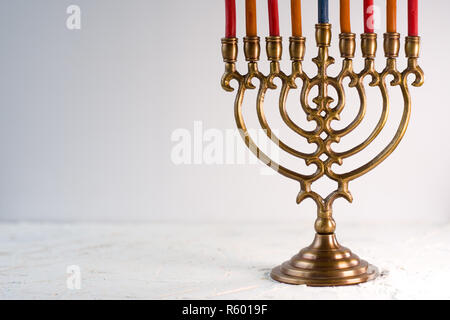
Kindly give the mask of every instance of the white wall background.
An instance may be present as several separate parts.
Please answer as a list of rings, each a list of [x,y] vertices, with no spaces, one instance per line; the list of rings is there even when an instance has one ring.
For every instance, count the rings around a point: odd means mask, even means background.
[[[223,92],[218,82],[224,69],[219,46],[224,28],[224,1],[72,0],[0,0],[0,17],[0,219],[10,221],[229,221],[314,220],[315,208],[311,202],[296,206],[297,184],[278,175],[264,176],[260,174],[260,165],[204,165],[176,166],[171,162],[172,132],[179,127],[193,130],[194,121],[202,121],[204,129],[217,128],[222,130],[234,128],[233,95]],[[428,6],[421,0],[420,28],[423,39],[421,64],[426,73],[425,87],[412,90],[413,110],[410,127],[398,150],[378,168],[349,185],[356,201],[351,205],[340,199],[334,206],[338,224],[354,221],[425,221],[446,222],[450,218],[449,191],[449,126],[450,106],[446,98],[449,84],[445,80],[450,70],[447,60],[450,44],[444,33],[448,23],[449,1],[439,0]],[[317,53],[313,39],[317,13],[316,1],[303,1],[303,26],[308,45],[305,69],[311,73],[315,69],[310,59]],[[354,166],[371,157],[392,135],[402,107],[398,94],[393,96],[392,117],[386,131],[369,152],[348,163]],[[348,146],[356,144],[377,120],[379,97],[372,91],[366,123],[344,142]],[[66,27],[66,7],[75,3],[82,8],[82,31],[69,31]],[[337,40],[339,19],[338,1],[331,1],[330,16],[334,31],[332,55],[338,59]],[[286,41],[290,33],[290,1],[280,0],[281,29]],[[352,20],[354,33],[362,32],[362,1],[352,1]],[[265,36],[268,32],[266,1],[258,1],[260,35]],[[406,1],[399,1],[399,32],[406,33]],[[244,31],[244,1],[238,0],[238,31],[240,38]],[[384,17],[379,32],[378,69],[383,67],[381,34],[384,30]],[[356,109],[351,109],[356,96],[349,96],[348,120]],[[359,71],[363,61],[358,49],[355,65]],[[268,95],[267,106],[276,101],[276,92]],[[288,55],[285,49],[284,70],[289,71]],[[260,70],[268,72],[264,53]],[[402,50],[399,67],[406,65]],[[337,73],[340,62],[336,64],[329,72]],[[240,70],[245,70],[241,52]],[[298,163],[288,162],[293,167],[302,167]],[[257,123],[248,111],[251,123]],[[382,7],[385,1],[374,1]],[[274,125],[282,123],[274,117]],[[291,139],[292,145],[302,145]]]

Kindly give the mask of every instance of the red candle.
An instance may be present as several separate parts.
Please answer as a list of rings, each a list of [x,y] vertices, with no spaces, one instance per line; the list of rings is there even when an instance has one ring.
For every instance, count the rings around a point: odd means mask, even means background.
[[[225,6],[226,26],[225,37],[228,38],[235,38],[236,36],[236,7],[235,0],[225,0]]]
[[[408,35],[411,36],[418,36],[419,32],[418,31],[418,0],[408,0],[408,27],[409,25],[408,31]]]
[[[374,22],[375,24],[374,15],[374,1],[372,0],[364,0],[364,32],[367,33],[374,33]]]
[[[280,36],[279,23],[278,4],[278,0],[268,0],[269,16],[269,32],[270,36]]]

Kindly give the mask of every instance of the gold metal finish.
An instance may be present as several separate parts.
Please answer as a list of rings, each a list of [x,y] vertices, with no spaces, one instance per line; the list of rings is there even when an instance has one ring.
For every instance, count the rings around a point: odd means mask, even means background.
[[[321,24],[317,24],[316,27],[316,38],[317,46],[320,47],[329,47],[331,42],[332,35],[331,28],[331,24],[323,23]]]
[[[340,41],[339,40],[339,45],[342,58],[346,58],[350,59],[354,58],[356,46],[355,37],[357,36],[353,33],[341,33],[339,37]]]
[[[267,52],[270,62],[270,72],[267,76],[258,71],[259,38],[244,38],[244,51],[248,62],[248,74],[242,75],[236,71],[235,63],[230,58],[235,51],[233,47],[236,42],[222,43],[225,63],[225,73],[222,78],[222,87],[228,91],[234,91],[229,82],[234,79],[239,83],[234,107],[237,126],[246,145],[258,158],[281,174],[299,183],[300,191],[297,197],[297,204],[308,198],[314,200],[317,206],[317,218],[315,223],[316,237],[312,245],[304,249],[290,260],[272,271],[272,277],[276,280],[291,284],[306,284],[312,286],[334,286],[356,284],[376,278],[377,270],[337,243],[334,232],[336,227],[332,214],[332,207],[335,199],[342,198],[352,202],[353,198],[349,190],[349,182],[367,173],[387,158],[399,144],[405,133],[409,121],[411,109],[411,100],[407,81],[410,74],[415,74],[414,86],[422,86],[424,79],[423,72],[417,63],[420,41],[418,37],[406,37],[406,52],[408,59],[408,66],[402,73],[397,70],[396,60],[400,47],[400,36],[396,33],[386,33],[384,39],[384,46],[386,57],[386,66],[382,72],[375,71],[376,34],[362,34],[361,46],[365,62],[365,68],[359,73],[354,72],[352,59],[356,48],[354,34],[340,34],[340,48],[343,59],[341,71],[334,77],[328,76],[327,68],[336,61],[328,53],[332,35],[330,24],[317,24],[316,29],[316,40],[318,48],[318,56],[313,60],[318,70],[316,75],[311,78],[303,71],[302,62],[305,51],[305,38],[290,38],[290,52],[292,63],[292,72],[288,76],[279,69],[282,49],[281,37],[267,37]],[[243,114],[243,99],[247,90],[257,89],[252,82],[255,78],[259,80],[259,85],[256,106],[259,122],[269,138],[283,150],[293,156],[303,160],[308,166],[313,165],[316,169],[314,173],[307,175],[289,169],[273,161],[257,146],[248,133]],[[388,85],[385,78],[389,75],[393,76],[390,86],[400,88],[404,101],[402,118],[394,137],[386,147],[373,159],[360,167],[345,173],[337,173],[333,171],[333,165],[341,165],[345,159],[355,155],[370,145],[383,129],[388,118],[389,108]],[[282,83],[279,102],[279,111],[282,119],[290,129],[316,147],[312,153],[305,153],[290,147],[272,132],[264,113],[264,98],[268,90],[276,89],[274,78],[279,78]],[[371,76],[370,86],[378,88],[382,97],[381,116],[376,126],[367,138],[357,146],[342,152],[333,151],[333,146],[357,127],[363,120],[367,106],[364,79]],[[343,82],[346,77],[350,79],[349,88],[356,90],[359,97],[359,111],[354,120],[343,129],[332,129],[331,122],[340,120],[340,116],[346,104],[346,91]],[[300,104],[308,119],[316,124],[313,130],[306,130],[297,125],[288,114],[286,103],[290,92],[297,89],[301,91]],[[336,182],[337,188],[324,198],[313,190],[313,183],[324,176]],[[318,96],[313,99],[314,106],[309,105],[311,89],[318,87]],[[328,95],[329,86],[335,90],[338,98],[332,107],[334,99]],[[295,82],[298,79],[303,81],[300,89]]]
[[[282,56],[282,38],[278,36],[272,36],[270,37],[266,37],[266,48],[267,56],[269,61],[280,61]]]
[[[244,40],[244,52],[246,59],[246,61],[250,62],[254,62],[259,61],[260,55],[260,38],[258,37],[245,37]]]
[[[305,38],[303,37],[290,37],[290,45],[289,49],[290,55],[292,61],[302,61],[304,60],[305,50]]]
[[[316,234],[314,241],[309,247],[303,249],[296,255],[292,259],[273,269],[271,273],[272,278],[278,281],[290,284],[306,284],[310,286],[327,286],[350,285],[356,284],[374,279],[378,273],[377,269],[370,265],[365,261],[360,259],[348,249],[339,245],[334,234],[328,235],[324,235]]]
[[[410,36],[406,37],[405,45],[405,49],[406,57],[411,58],[419,58],[420,48],[420,37],[416,36]]]
[[[400,46],[400,34],[398,33],[385,33],[384,36],[384,46],[385,56],[388,58],[397,58],[399,54]]]
[[[377,45],[377,34],[375,33],[365,33],[361,35],[361,45],[362,53],[364,58],[369,58],[373,59],[376,57]]]
[[[229,63],[234,63],[237,61],[238,49],[238,39],[236,38],[223,38],[222,41],[222,53],[224,62]]]

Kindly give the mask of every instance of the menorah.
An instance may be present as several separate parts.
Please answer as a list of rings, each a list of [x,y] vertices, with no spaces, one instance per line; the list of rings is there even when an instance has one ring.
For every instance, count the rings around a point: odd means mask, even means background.
[[[292,62],[292,71],[289,76],[279,69],[282,55],[282,38],[278,36],[266,37],[266,50],[271,72],[266,76],[257,69],[260,55],[260,37],[244,37],[244,52],[248,66],[248,71],[245,75],[238,72],[236,68],[238,45],[238,38],[222,38],[222,53],[226,68],[221,83],[225,91],[233,91],[229,81],[236,80],[238,84],[234,107],[237,126],[246,145],[258,158],[284,176],[300,183],[300,191],[297,197],[298,204],[307,199],[313,199],[317,206],[317,218],[315,222],[316,235],[312,244],[302,250],[288,261],[272,270],[271,277],[278,281],[290,284],[305,284],[311,286],[336,286],[357,284],[374,279],[378,274],[377,268],[369,264],[338,243],[335,234],[336,225],[332,215],[332,206],[336,199],[343,198],[352,203],[353,199],[349,189],[349,182],[367,173],[387,158],[397,147],[405,133],[410,119],[411,101],[408,84],[408,75],[416,75],[412,85],[418,87],[423,84],[424,74],[417,61],[419,56],[420,40],[419,36],[408,36],[405,40],[405,50],[408,61],[406,69],[402,72],[398,71],[397,64],[400,48],[400,34],[392,32],[384,33],[384,50],[386,58],[386,66],[382,72],[377,72],[375,68],[375,60],[377,48],[377,36],[374,32],[361,34],[361,49],[366,64],[360,73],[355,72],[353,66],[356,44],[354,33],[340,33],[339,38],[339,47],[342,59],[342,68],[337,76],[332,77],[327,74],[327,68],[336,61],[328,55],[332,35],[331,24],[320,23],[316,25],[316,39],[318,50],[318,56],[312,60],[317,66],[317,74],[311,78],[303,71],[302,64],[305,54],[305,37],[290,37],[289,51]],[[307,175],[291,170],[275,162],[257,146],[248,133],[242,112],[244,96],[247,90],[257,89],[251,80],[259,79],[256,109],[260,124],[269,138],[283,150],[296,158],[304,160],[307,166],[315,165],[317,169],[313,174]],[[389,87],[400,87],[404,102],[402,118],[394,137],[386,147],[370,161],[360,167],[346,173],[335,173],[332,168],[333,164],[342,165],[345,158],[353,156],[369,146],[383,129],[388,119],[389,111],[389,93],[386,79],[389,75],[393,77]],[[371,77],[370,86],[378,88],[382,98],[381,116],[375,128],[362,143],[344,152],[335,152],[330,145],[340,142],[341,138],[353,131],[362,121],[365,116],[367,104],[364,81],[367,76]],[[313,153],[305,153],[290,147],[275,135],[269,125],[264,112],[264,99],[268,89],[273,90],[277,88],[274,82],[276,78],[281,80],[279,110],[281,117],[286,125],[309,143],[318,146]],[[346,97],[343,81],[347,78],[351,79],[348,86],[357,90],[360,102],[359,112],[354,120],[345,128],[338,130],[332,129],[331,122],[340,120],[340,115],[346,105]],[[304,130],[292,120],[287,111],[287,98],[292,89],[297,89],[296,79],[302,80],[300,103],[308,121],[315,122],[315,130]],[[312,184],[325,176],[337,182],[338,187],[325,198],[312,190]],[[335,88],[338,97],[336,107],[330,107],[334,100],[328,93],[328,87]],[[317,86],[318,96],[313,99],[314,107],[309,104],[310,91]]]

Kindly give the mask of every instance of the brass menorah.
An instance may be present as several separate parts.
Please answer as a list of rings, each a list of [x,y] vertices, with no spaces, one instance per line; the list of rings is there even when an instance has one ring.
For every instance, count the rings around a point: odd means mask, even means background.
[[[411,100],[408,84],[408,75],[415,74],[415,80],[412,85],[418,87],[423,84],[424,74],[417,62],[419,56],[420,38],[415,36],[406,37],[405,50],[408,61],[407,67],[403,72],[399,72],[396,64],[400,49],[400,33],[384,33],[384,48],[386,59],[386,68],[380,73],[375,70],[375,61],[377,46],[377,36],[374,32],[361,34],[361,47],[365,65],[361,73],[354,73],[353,62],[356,46],[355,33],[340,33],[339,44],[342,59],[342,69],[336,77],[327,76],[327,68],[336,61],[329,54],[332,33],[330,24],[316,24],[316,39],[318,50],[318,56],[312,60],[317,66],[317,75],[311,78],[302,70],[302,64],[305,54],[305,37],[291,37],[289,50],[292,63],[292,73],[288,76],[279,69],[282,52],[282,37],[266,37],[267,56],[270,63],[270,72],[266,77],[257,69],[260,53],[260,37],[244,37],[244,52],[248,65],[248,72],[244,75],[238,72],[235,64],[237,60],[238,42],[237,38],[222,38],[222,52],[225,65],[225,72],[222,78],[222,87],[227,91],[234,91],[229,82],[236,79],[238,86],[234,107],[237,126],[246,145],[258,158],[284,176],[299,182],[301,189],[297,197],[297,204],[308,198],[315,201],[318,211],[315,223],[316,236],[312,244],[286,262],[272,270],[271,277],[278,281],[291,284],[305,284],[311,286],[334,286],[358,284],[376,278],[378,274],[377,268],[369,264],[338,243],[335,234],[336,225],[332,215],[332,207],[335,200],[343,197],[351,203],[353,199],[349,189],[349,182],[367,173],[387,158],[396,148],[404,135],[408,125],[411,111]],[[314,164],[317,168],[314,174],[306,175],[291,170],[273,161],[257,146],[248,133],[242,111],[243,100],[246,90],[257,89],[252,82],[255,78],[259,80],[259,88],[256,105],[259,122],[269,138],[283,150],[296,158],[303,159],[308,167]],[[393,77],[390,86],[400,86],[404,102],[403,113],[400,123],[395,135],[388,145],[372,160],[358,168],[346,173],[340,174],[333,172],[332,164],[342,165],[343,160],[358,153],[367,147],[383,130],[389,114],[389,96],[386,78],[389,74]],[[277,88],[273,81],[278,77],[282,83],[279,102],[279,111],[283,120],[291,130],[318,147],[311,153],[304,153],[290,147],[274,135],[266,119],[263,106],[266,92]],[[382,98],[382,110],[380,119],[371,134],[360,144],[344,152],[335,152],[330,145],[337,143],[359,125],[364,118],[367,106],[364,81],[367,76],[371,76],[370,86],[379,88]],[[340,115],[346,105],[343,81],[346,77],[351,80],[348,86],[357,90],[360,102],[359,112],[356,117],[347,127],[337,130],[332,129],[331,122],[340,119]],[[287,112],[286,102],[290,91],[297,88],[296,79],[302,79],[300,102],[308,121],[316,122],[316,128],[310,131],[304,130],[293,121]],[[338,187],[325,198],[312,190],[312,183],[325,176],[337,182]],[[332,108],[333,98],[328,95],[328,85],[336,90],[338,98],[336,106]],[[318,96],[312,100],[316,107],[310,107],[308,98],[313,87],[318,87]]]

